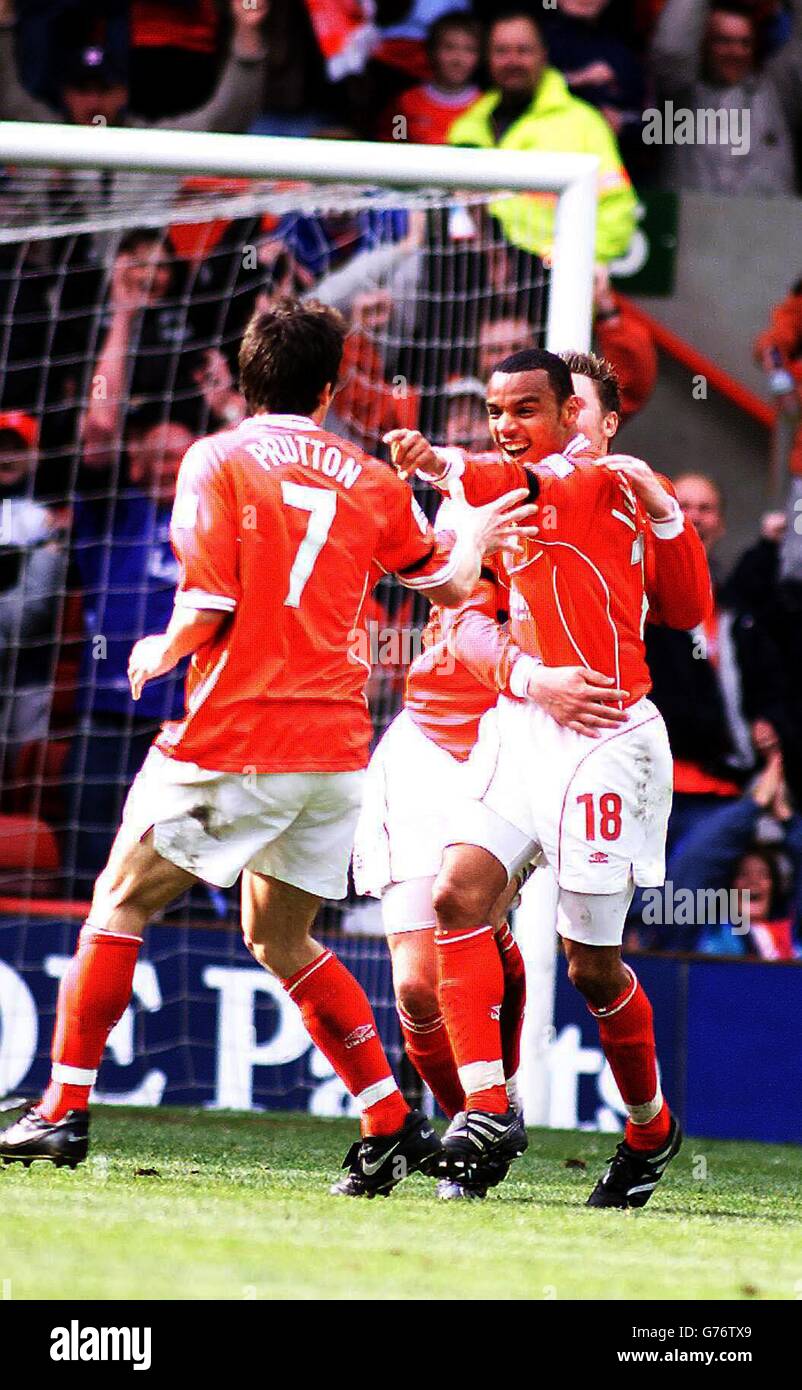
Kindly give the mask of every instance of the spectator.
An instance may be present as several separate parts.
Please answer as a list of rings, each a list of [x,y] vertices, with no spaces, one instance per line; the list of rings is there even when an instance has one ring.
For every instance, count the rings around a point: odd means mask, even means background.
[[[62,82],[58,109],[31,96],[19,82],[14,55],[13,29],[15,22],[15,0],[0,0],[0,112],[5,119],[39,122],[67,121],[73,124],[97,124],[100,116],[104,125],[145,125],[128,111],[129,94],[126,74],[119,71],[102,49],[90,46],[65,55],[60,71]],[[246,7],[241,0],[229,0],[234,26],[232,46],[210,101],[195,109],[154,123],[170,127],[206,131],[244,131],[258,113],[262,87],[265,52],[260,30],[270,0],[255,0]]]
[[[695,923],[684,928],[660,929],[658,937],[664,949],[683,948],[718,954],[741,954],[764,960],[790,960],[800,955],[799,934],[802,927],[802,818],[791,809],[783,779],[783,762],[780,750],[773,750],[750,793],[708,815],[684,840],[681,851],[674,856],[670,871],[671,891],[690,890],[698,904],[703,893],[729,891],[729,910],[717,922]],[[783,889],[783,858],[790,860],[790,892]]]
[[[426,48],[426,37],[432,25],[446,12],[470,10],[469,0],[398,0],[306,0],[330,80],[337,84],[335,95],[347,125],[362,137],[369,138],[375,134],[377,115],[407,87],[431,76]]]
[[[515,352],[535,345],[535,334],[531,323],[526,316],[506,311],[502,306],[501,310],[487,316],[480,325],[478,337],[477,373],[480,380],[486,384],[499,361]]]
[[[0,748],[5,753],[4,784],[13,778],[16,757],[24,745],[46,738],[49,725],[58,632],[66,576],[67,552],[57,514],[32,498],[38,455],[38,428],[35,419],[21,412],[0,413]]]
[[[794,26],[792,39],[760,69],[757,61],[755,15],[724,0],[667,0],[655,31],[652,50],[654,72],[660,99],[671,101],[694,117],[698,111],[720,112],[729,123],[728,139],[710,139],[697,129],[693,143],[665,143],[663,179],[667,187],[737,195],[787,196],[795,191],[794,139],[802,114],[802,0],[793,0]]]
[[[408,88],[386,111],[381,130],[382,138],[425,144],[446,144],[450,126],[480,97],[480,90],[474,81],[481,56],[481,29],[477,21],[468,15],[455,11],[444,15],[433,24],[427,40],[427,50],[432,74],[431,81]]]
[[[445,425],[443,443],[447,446],[458,446],[474,453],[492,452],[494,446],[489,432],[487,412],[485,402],[486,388],[482,381],[474,378],[458,378],[446,384],[443,393],[445,404]]]
[[[137,228],[124,236],[114,263],[109,292],[108,330],[94,370],[82,431],[84,462],[91,467],[106,467],[114,461],[122,441],[126,403],[131,396],[159,400],[179,377],[181,354],[197,346],[189,301],[174,293],[181,281],[181,269],[170,257],[161,231]]]
[[[600,162],[596,254],[599,261],[607,261],[625,252],[634,230],[636,200],[609,125],[599,113],[579,98],[572,96],[562,75],[549,65],[539,26],[529,15],[524,14],[495,20],[489,32],[488,61],[493,88],[452,125],[449,135],[451,144],[474,147],[595,153]],[[540,256],[551,248],[554,214],[550,201],[518,197],[499,202],[493,209],[509,241]]]
[[[194,0],[194,3],[177,5],[166,0],[132,0],[130,10],[130,97],[132,109],[149,124],[199,107],[210,97],[217,71],[217,56],[220,40],[220,12],[215,0]]]
[[[378,450],[382,435],[392,428],[416,428],[418,420],[419,397],[416,390],[403,379],[391,384],[387,374],[388,332],[392,311],[392,297],[387,289],[364,290],[354,297],[351,307],[351,329],[345,342],[341,378],[328,424],[373,454]]]
[[[636,54],[611,31],[608,22],[609,0],[557,0],[557,9],[543,11],[543,30],[551,63],[562,72],[571,91],[598,109],[608,122],[617,137],[628,167],[632,170],[634,161],[641,166],[643,149],[641,118],[645,103],[645,84],[643,66]]]
[[[621,398],[621,422],[625,423],[644,407],[654,390],[658,371],[657,353],[651,332],[614,291],[605,267],[599,266],[596,272],[594,288],[594,335],[599,353],[613,364],[618,379]]]
[[[687,474],[675,479],[676,493],[686,518],[696,527],[705,547],[714,577],[715,606],[703,628],[688,633],[651,625],[646,630],[647,657],[654,684],[652,698],[665,717],[675,762],[674,802],[669,829],[669,851],[672,855],[685,836],[725,801],[737,798],[756,765],[758,754],[776,748],[788,725],[786,678],[778,650],[750,612],[727,606],[716,578],[715,547],[725,531],[722,496],[713,481],[701,474]]]
[[[794,284],[786,298],[771,308],[769,325],[757,338],[754,347],[755,360],[769,375],[773,393],[777,396],[780,409],[800,417],[789,461],[790,472],[797,478],[802,477],[802,365],[802,278]]]
[[[795,489],[791,490],[787,516],[783,513],[768,513],[762,518],[760,539],[741,556],[725,586],[725,601],[736,610],[749,612],[777,651],[781,653],[788,694],[789,726],[783,737],[785,773],[796,805],[802,804],[802,640],[802,582],[785,576],[784,550],[789,542],[795,554],[800,539],[794,529],[800,515],[795,509]]]
[[[82,891],[88,888],[105,861],[128,784],[142,762],[160,722],[183,714],[183,681],[186,663],[168,676],[148,684],[136,706],[131,700],[126,672],[132,644],[143,632],[164,631],[172,611],[178,568],[170,543],[169,526],[178,467],[197,433],[181,418],[163,419],[161,410],[148,406],[130,418],[126,438],[130,484],[115,494],[77,504],[71,544],[83,591],[86,639],[80,685],[82,725],[71,750],[67,774],[72,796],[71,821],[77,829],[75,856]]]
[[[306,0],[271,0],[265,30],[267,53],[262,111],[250,128],[253,134],[309,136],[322,133],[332,126],[332,96],[326,73],[326,65],[316,37],[311,15]]]

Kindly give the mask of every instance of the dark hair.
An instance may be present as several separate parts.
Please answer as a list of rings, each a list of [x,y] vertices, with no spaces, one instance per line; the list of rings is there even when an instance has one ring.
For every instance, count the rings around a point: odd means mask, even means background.
[[[571,373],[586,377],[595,383],[599,400],[604,414],[614,412],[621,416],[621,399],[619,378],[615,367],[610,361],[592,352],[583,353],[566,351],[559,354]]]
[[[787,909],[787,898],[785,890],[783,869],[780,858],[773,847],[752,842],[739,856],[735,868],[736,875],[746,858],[759,858],[767,869],[771,883],[768,912],[768,920],[773,921],[782,917]]]
[[[163,231],[154,227],[136,227],[127,231],[121,238],[118,244],[117,253],[127,253],[133,251],[142,244],[166,244],[166,238]]]
[[[712,0],[709,9],[709,17],[716,13],[726,13],[748,21],[752,30],[753,36],[756,36],[757,28],[754,13],[748,4],[739,3],[739,0]]]
[[[488,25],[488,36],[499,24],[522,20],[527,21],[542,40],[542,29],[537,19],[531,12],[513,7],[501,9],[498,13],[494,13]]]
[[[509,374],[541,370],[545,371],[549,378],[550,384],[558,405],[562,406],[574,393],[570,370],[565,362],[560,356],[540,348],[526,348],[508,356],[494,367],[494,372]]]
[[[182,369],[180,365],[176,381],[177,395],[169,401],[151,399],[132,402],[126,414],[124,425],[124,436],[126,443],[132,439],[140,438],[152,429],[162,425],[178,424],[185,427],[197,437],[202,433],[202,404],[195,389],[195,396],[190,398],[181,385]]]
[[[316,301],[285,298],[269,309],[255,312],[247,325],[239,352],[240,383],[250,414],[262,410],[308,415],[317,408],[326,385],[335,383],[339,374],[346,332],[346,323],[339,311]]]
[[[481,47],[483,35],[483,27],[479,21],[468,13],[458,10],[452,10],[442,15],[431,24],[426,37],[426,50],[430,59],[445,33],[454,30],[459,30],[468,34],[476,40],[477,44]]]

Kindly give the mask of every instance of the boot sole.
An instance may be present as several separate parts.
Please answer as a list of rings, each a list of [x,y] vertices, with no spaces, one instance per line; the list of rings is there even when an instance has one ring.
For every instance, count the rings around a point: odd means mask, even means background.
[[[0,1156],[4,1165],[15,1163],[20,1163],[27,1169],[35,1162],[48,1162],[57,1168],[68,1167],[73,1170],[84,1160],[80,1158],[72,1158],[64,1156],[56,1156],[43,1154],[27,1155],[14,1155],[2,1154]]]

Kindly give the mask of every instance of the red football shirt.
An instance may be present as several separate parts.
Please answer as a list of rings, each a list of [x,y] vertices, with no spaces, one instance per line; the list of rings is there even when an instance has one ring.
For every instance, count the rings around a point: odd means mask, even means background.
[[[580,434],[563,451],[534,466],[464,459],[463,481],[467,500],[477,506],[536,479],[539,537],[526,542],[524,555],[505,562],[510,584],[510,631],[522,650],[541,656],[547,666],[583,665],[614,678],[615,683],[628,691],[628,703],[634,703],[652,687],[642,635],[649,608],[650,572],[654,563],[653,546],[674,544],[660,539],[660,525],[653,527],[627,481],[605,466]],[[674,565],[662,553],[660,563],[663,604],[670,608],[669,598],[688,617],[688,627],[704,618],[710,598],[709,577],[702,547],[693,529],[680,524]],[[677,625],[677,615],[660,611],[654,614]]]
[[[181,568],[176,604],[231,615],[217,636],[194,654],[188,678],[185,718],[166,724],[156,742],[163,752],[212,770],[244,772],[329,772],[355,770],[367,764],[371,728],[364,688],[369,669],[359,637],[366,595],[382,573],[395,571],[406,586],[425,590],[448,579],[450,539],[437,538],[409,489],[389,468],[302,416],[256,415],[232,430],[201,440],[189,448],[180,469],[170,534]]]
[[[399,115],[406,121],[405,139],[410,143],[435,144],[446,144],[451,126],[477,101],[481,94],[479,87],[470,86],[455,94],[444,93],[431,84],[421,84],[405,91],[393,104],[392,112],[385,115],[386,138],[393,138],[393,124]]]

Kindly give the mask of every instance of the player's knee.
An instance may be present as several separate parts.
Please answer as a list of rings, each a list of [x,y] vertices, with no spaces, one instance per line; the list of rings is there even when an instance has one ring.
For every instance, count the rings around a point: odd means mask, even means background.
[[[589,948],[580,950],[571,952],[568,964],[568,973],[570,981],[582,995],[593,1000],[609,992],[610,987],[615,986],[621,965],[607,959],[607,953]]]
[[[485,895],[465,884],[459,883],[445,876],[436,881],[433,891],[433,904],[437,919],[437,928],[442,931],[452,931],[475,925],[485,906]]]
[[[430,1019],[439,1013],[436,979],[421,971],[412,973],[407,977],[396,981],[396,996],[399,1007],[404,1014],[414,1022],[422,1022]]]
[[[243,940],[245,945],[249,952],[257,963],[264,968],[269,968],[269,963],[267,957],[267,949],[265,943],[257,940],[248,928],[243,927]]]
[[[598,984],[598,969],[595,963],[583,954],[581,955],[573,955],[569,958],[568,967],[568,974],[571,984],[582,994],[592,993]]]

